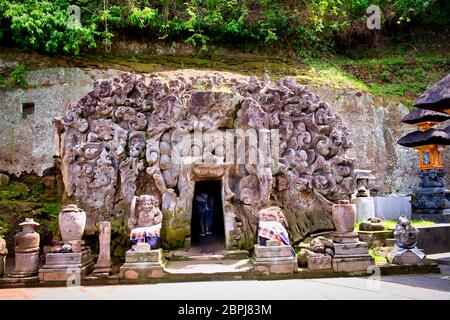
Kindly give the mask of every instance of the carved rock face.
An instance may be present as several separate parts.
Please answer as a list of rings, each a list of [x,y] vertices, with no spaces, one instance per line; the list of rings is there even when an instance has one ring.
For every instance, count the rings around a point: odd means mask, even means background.
[[[311,231],[334,228],[328,216],[331,208],[328,202],[345,198],[354,191],[353,160],[345,157],[345,152],[351,145],[348,131],[329,105],[321,101],[304,86],[297,85],[293,79],[286,78],[274,83],[268,78],[231,79],[209,73],[188,77],[182,75],[166,80],[155,75],[138,77],[134,74],[125,74],[113,80],[97,81],[93,90],[70,109],[63,119],[55,119],[61,143],[61,168],[66,192],[87,210],[89,224],[110,214],[122,211],[127,213],[134,195],[150,194],[160,201],[170,189],[177,190],[172,221],[183,221],[182,230],[189,228],[195,170],[181,161],[184,156],[195,154],[202,164],[214,165],[206,178],[219,178],[226,174],[226,185],[222,186],[229,196],[229,203],[224,203],[227,225],[236,227],[228,232],[233,235],[236,246],[253,236],[259,210],[274,204],[280,206],[290,222],[290,231],[297,242]],[[259,163],[240,163],[235,156],[228,159],[227,129],[231,129],[236,141],[240,132],[246,134],[252,130],[257,133],[254,139],[247,136],[243,158],[248,159],[255,153]],[[135,216],[132,224],[150,224],[158,214],[144,199],[141,218]],[[267,153],[258,152],[257,146],[266,141],[276,141],[268,147]],[[271,135],[259,135],[263,132],[278,133],[278,141]],[[197,140],[195,128],[201,128],[202,136]],[[184,139],[191,139],[191,143],[183,143]]]

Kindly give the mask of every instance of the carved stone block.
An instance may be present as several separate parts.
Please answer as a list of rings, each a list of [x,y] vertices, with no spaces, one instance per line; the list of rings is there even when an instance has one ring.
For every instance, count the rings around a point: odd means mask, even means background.
[[[119,278],[126,280],[138,280],[154,278],[160,278],[164,276],[162,257],[162,249],[158,249],[154,250],[150,250],[149,252],[137,252],[129,249],[126,253],[126,262],[120,267],[120,271]]]
[[[94,264],[90,249],[85,249],[84,251],[76,253],[46,253],[46,263],[39,271],[39,281],[66,281],[77,277],[81,278],[93,272]]]

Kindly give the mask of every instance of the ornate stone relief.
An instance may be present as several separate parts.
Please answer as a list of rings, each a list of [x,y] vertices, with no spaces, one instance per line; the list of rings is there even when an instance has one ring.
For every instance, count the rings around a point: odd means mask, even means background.
[[[123,74],[120,78],[96,81],[93,90],[68,110],[67,115],[54,121],[57,134],[56,145],[66,193],[88,213],[88,227],[118,212],[129,216],[129,206],[134,196],[149,194],[159,199],[164,218],[162,234],[175,236],[174,246],[180,245],[189,236],[193,194],[196,180],[221,180],[226,240],[227,247],[249,247],[253,242],[260,209],[273,205],[280,206],[283,210],[293,242],[298,242],[311,232],[334,228],[329,216],[330,202],[346,198],[354,191],[353,160],[345,157],[345,151],[351,147],[349,132],[328,104],[292,79],[286,78],[274,83],[266,76],[262,80],[252,77],[246,81],[212,76],[199,76],[166,80],[160,77]],[[240,160],[253,156],[258,160],[254,163]],[[239,153],[239,141],[245,144],[243,153]],[[253,130],[256,136],[245,136]],[[268,147],[261,151],[262,142]]]

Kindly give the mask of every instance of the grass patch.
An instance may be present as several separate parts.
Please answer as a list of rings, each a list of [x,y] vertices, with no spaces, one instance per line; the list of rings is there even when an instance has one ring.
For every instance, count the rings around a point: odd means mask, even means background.
[[[410,220],[412,226],[417,227],[426,226],[430,226],[436,224],[435,222],[427,220],[421,219],[412,219],[414,220]],[[397,223],[397,221],[393,220],[384,220],[385,225],[385,229],[395,229],[395,227]],[[359,228],[359,224],[362,222],[359,220],[357,220],[355,224],[355,231],[360,231]]]
[[[387,45],[379,47],[357,50],[340,54],[323,53],[318,57],[301,58],[290,53],[282,51],[276,54],[267,55],[244,53],[238,51],[202,54],[153,54],[141,53],[137,55],[89,53],[82,54],[78,57],[50,56],[34,53],[25,53],[15,49],[0,48],[0,58],[19,62],[18,68],[3,73],[3,81],[0,76],[0,88],[16,87],[18,86],[27,87],[24,78],[25,71],[46,67],[75,67],[115,69],[132,72],[143,73],[170,71],[188,69],[226,71],[249,76],[254,75],[260,77],[267,73],[273,81],[286,76],[296,78],[299,83],[319,87],[325,86],[336,89],[348,89],[368,92],[375,99],[381,97],[385,106],[387,102],[402,103],[410,108],[415,99],[430,86],[445,76],[450,68],[450,57],[447,50],[425,46],[415,48],[404,45]],[[11,75],[13,71],[15,81]]]
[[[378,248],[371,248],[369,249],[369,253],[374,259],[376,264],[377,263],[387,263],[388,261],[386,256],[385,253],[380,252],[376,249]]]

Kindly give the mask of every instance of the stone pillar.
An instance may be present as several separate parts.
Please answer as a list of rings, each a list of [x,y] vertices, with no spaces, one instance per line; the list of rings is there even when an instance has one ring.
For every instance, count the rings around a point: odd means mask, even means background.
[[[0,277],[2,277],[4,275],[5,271],[6,260],[6,256],[8,252],[6,245],[6,241],[4,239],[0,238]]]
[[[104,221],[99,223],[99,227],[100,235],[99,234],[100,249],[99,256],[96,264],[94,268],[94,275],[107,276],[112,272],[111,263],[110,251],[111,233],[111,223],[108,221]]]
[[[19,224],[24,229],[15,236],[15,268],[10,277],[15,278],[27,278],[37,275],[39,259],[39,251],[40,235],[35,230],[35,228],[40,225],[32,219],[27,218],[25,221]]]

